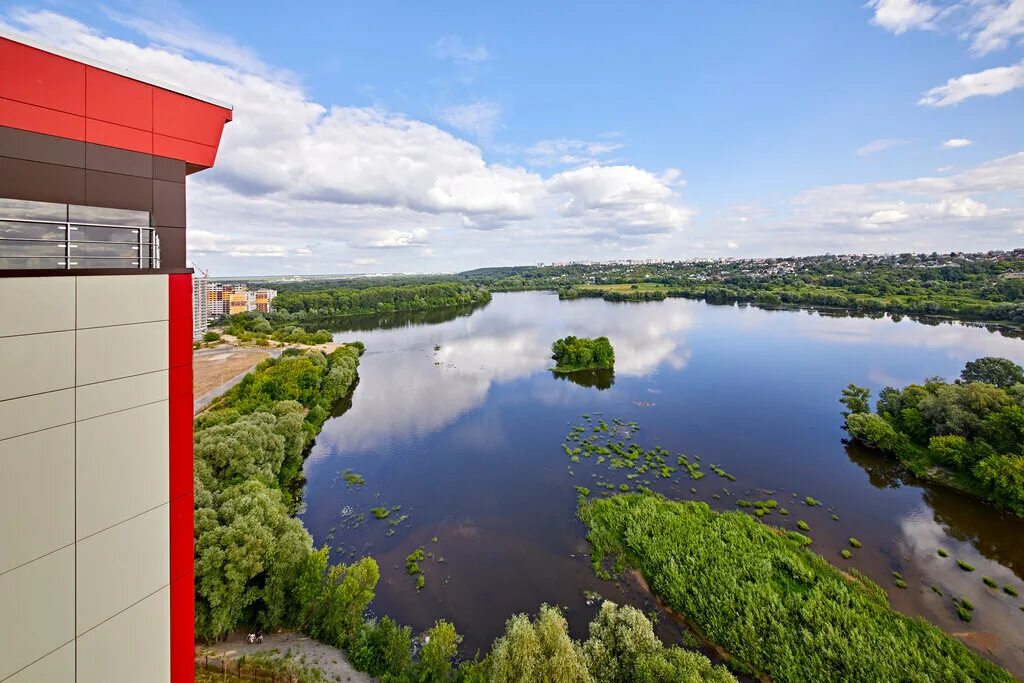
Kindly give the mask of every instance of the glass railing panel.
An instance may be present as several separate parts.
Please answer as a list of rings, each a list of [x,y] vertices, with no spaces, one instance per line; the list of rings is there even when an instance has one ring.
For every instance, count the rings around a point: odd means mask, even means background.
[[[66,238],[67,227],[63,224],[41,223],[0,220],[0,240],[13,239],[32,239],[62,241]]]

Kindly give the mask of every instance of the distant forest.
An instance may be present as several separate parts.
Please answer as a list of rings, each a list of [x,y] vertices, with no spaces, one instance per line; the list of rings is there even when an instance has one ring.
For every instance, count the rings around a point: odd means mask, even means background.
[[[496,291],[555,290],[565,299],[590,296],[622,301],[662,299],[668,297],[692,298],[715,303],[744,302],[767,308],[800,307],[831,307],[874,313],[946,316],[962,319],[1024,324],[1024,249],[1006,252],[931,254],[899,254],[879,256],[824,256],[730,260],[702,260],[653,263],[616,263],[484,268],[459,273],[460,278]]]

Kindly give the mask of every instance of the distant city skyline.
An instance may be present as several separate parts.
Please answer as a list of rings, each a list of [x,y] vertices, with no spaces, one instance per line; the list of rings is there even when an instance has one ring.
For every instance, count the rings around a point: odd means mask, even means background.
[[[235,6],[154,0],[140,3],[0,3],[0,29],[226,101],[236,107],[214,169],[189,180],[189,259],[222,277],[389,272],[453,272],[479,267],[589,260],[745,257],[848,253],[983,251],[1024,245],[1024,0],[874,0],[863,2],[623,6],[421,4],[341,6],[331,3]]]

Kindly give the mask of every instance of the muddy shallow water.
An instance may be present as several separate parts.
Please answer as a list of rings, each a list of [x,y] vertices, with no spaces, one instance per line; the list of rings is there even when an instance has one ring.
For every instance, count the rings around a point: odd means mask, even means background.
[[[1024,678],[1024,615],[1019,600],[984,587],[983,574],[1024,591],[1024,521],[942,488],[922,483],[871,452],[844,444],[838,392],[851,381],[877,390],[923,380],[928,375],[955,378],[966,361],[989,354],[1024,362],[1024,342],[975,327],[712,305],[683,300],[622,304],[593,299],[560,302],[552,293],[497,294],[485,307],[428,315],[362,318],[335,333],[337,341],[360,339],[367,345],[351,406],[326,424],[306,464],[304,522],[318,545],[331,545],[335,562],[372,554],[380,563],[381,579],[372,609],[421,629],[443,617],[455,622],[468,652],[486,649],[513,612],[535,612],[542,602],[564,606],[574,633],[580,637],[597,607],[586,604],[584,589],[653,610],[656,603],[633,581],[598,581],[590,568],[584,526],[575,518],[575,485],[592,487],[596,477],[619,484],[626,476],[590,459],[572,465],[560,446],[584,412],[639,422],[638,444],[694,455],[735,475],[735,483],[711,474],[694,483],[683,470],[670,479],[651,478],[651,488],[674,498],[704,500],[717,509],[734,510],[737,498],[774,497],[793,514],[765,520],[792,529],[801,518],[811,526],[815,550],[837,565],[857,567],[887,589],[893,606],[960,636]],[[615,375],[591,375],[568,380],[550,374],[550,343],[567,334],[610,337],[616,351]],[[427,586],[420,592],[405,571],[405,557],[421,544],[432,557],[423,562]],[[977,607],[973,623],[959,622],[952,604],[953,596],[967,596]],[[838,556],[852,536],[864,544],[849,563]],[[663,615],[658,633],[677,642],[679,627]],[[365,485],[349,487],[339,475],[348,468],[365,477]],[[380,521],[369,512],[376,506],[401,508]],[[900,571],[909,588],[896,589],[891,572]],[[953,557],[975,565],[973,574],[957,569]],[[799,503],[807,495],[823,502],[813,509]],[[939,558],[936,548],[948,549],[951,558]]]

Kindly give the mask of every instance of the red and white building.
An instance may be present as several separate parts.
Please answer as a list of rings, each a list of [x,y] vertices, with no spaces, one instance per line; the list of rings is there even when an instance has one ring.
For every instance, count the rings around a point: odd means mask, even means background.
[[[186,257],[186,176],[213,166],[224,125],[232,119],[231,107],[74,56],[0,35],[0,682],[191,682],[194,677],[192,386],[193,287]]]

